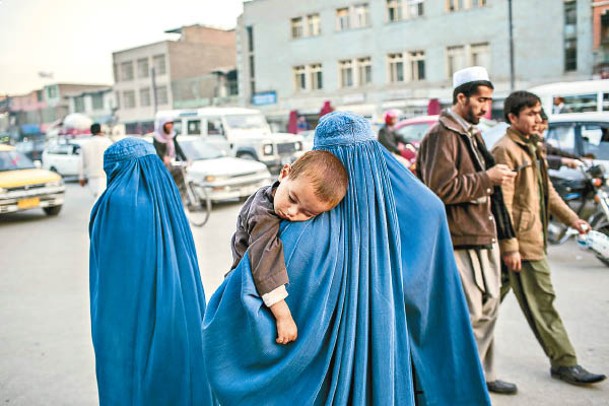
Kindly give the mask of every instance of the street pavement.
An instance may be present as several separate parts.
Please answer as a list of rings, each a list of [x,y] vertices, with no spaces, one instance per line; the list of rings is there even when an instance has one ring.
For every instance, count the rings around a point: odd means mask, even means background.
[[[93,353],[90,336],[88,279],[88,215],[94,199],[84,189],[71,182],[68,186],[65,206],[58,217],[47,217],[39,210],[0,216],[0,403],[8,405],[96,405],[97,401]],[[609,270],[589,253],[581,251],[572,240],[562,246],[550,248],[549,255],[557,297],[556,303],[583,366],[594,372],[609,373]],[[492,395],[493,404],[500,406],[525,405],[609,405],[609,382],[586,388],[572,386],[550,378],[548,361],[527,325],[514,297],[510,294],[502,306],[496,334],[496,355],[498,378],[519,384],[519,393],[515,396]],[[193,230],[205,292],[208,299],[221,282],[231,263],[230,241],[240,204],[228,203],[215,206],[209,221],[205,227]]]

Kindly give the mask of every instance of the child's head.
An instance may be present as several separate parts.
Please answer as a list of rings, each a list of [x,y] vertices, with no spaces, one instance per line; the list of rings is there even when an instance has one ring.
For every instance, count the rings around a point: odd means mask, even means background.
[[[348,175],[340,160],[330,152],[318,150],[314,150],[306,153],[291,165],[286,165],[282,168],[279,178],[280,184],[275,193],[274,200],[274,210],[279,217],[291,221],[305,221],[323,212],[328,211],[335,207],[345,196],[348,184]]]

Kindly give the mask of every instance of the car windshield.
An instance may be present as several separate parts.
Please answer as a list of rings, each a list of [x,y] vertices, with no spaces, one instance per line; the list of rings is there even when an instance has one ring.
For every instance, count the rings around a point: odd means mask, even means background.
[[[215,146],[210,143],[201,139],[199,140],[180,141],[180,145],[184,153],[189,160],[201,160],[221,158],[221,157],[225,156],[224,152]]]
[[[26,169],[31,169],[36,167],[33,162],[22,153],[15,151],[0,151],[0,171],[4,171]]]
[[[426,133],[429,128],[434,124],[427,122],[425,123],[420,123],[407,125],[400,128],[395,131],[404,138],[406,141],[411,142],[421,141],[423,137]]]
[[[229,115],[225,116],[226,123],[229,128],[241,130],[260,129],[267,129],[267,124],[266,120],[264,116],[260,114],[243,114],[241,115]]]

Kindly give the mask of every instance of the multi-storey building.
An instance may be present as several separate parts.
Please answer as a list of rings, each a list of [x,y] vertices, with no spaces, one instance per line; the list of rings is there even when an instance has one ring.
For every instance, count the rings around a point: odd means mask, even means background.
[[[114,77],[114,91],[117,104],[117,117],[120,123],[125,124],[127,133],[142,132],[152,131],[155,111],[175,108],[200,107],[226,102],[235,102],[236,86],[232,85],[234,81],[236,54],[234,30],[225,30],[197,25],[166,31],[166,33],[180,34],[179,40],[154,43],[113,53]]]
[[[70,98],[75,95],[81,94],[84,92],[94,92],[104,89],[108,89],[107,85],[57,83],[57,84],[46,85],[43,89],[36,90],[23,95],[10,96],[9,112],[10,116],[10,125],[13,129],[14,133],[18,134],[25,125],[31,132],[36,128],[36,133],[44,133],[53,125],[61,121],[66,115],[70,113]]]
[[[594,63],[594,73],[598,75],[600,78],[609,79],[609,1],[593,1],[593,41]]]
[[[80,92],[69,97],[69,109],[70,113],[78,113],[83,114],[90,118],[95,122],[111,126],[116,123],[114,114],[116,107],[116,102],[114,98],[114,93],[111,87],[107,87],[102,89]]]
[[[330,100],[336,109],[347,109],[377,118],[387,108],[400,108],[408,115],[425,114],[430,100],[439,99],[443,106],[450,104],[452,99],[452,75],[456,70],[473,65],[486,66],[496,87],[497,104],[493,107],[497,114],[502,108],[500,100],[510,93],[512,79],[515,89],[524,89],[542,83],[590,78],[593,70],[592,41],[592,0],[530,0],[526,1],[488,0],[314,0],[303,2],[280,0],[253,0],[244,3],[244,12],[238,20],[238,62],[240,94],[245,103],[260,106],[270,119],[286,120],[291,109],[312,116],[316,116],[325,100]],[[509,2],[512,4],[513,40],[513,71],[510,66]]]

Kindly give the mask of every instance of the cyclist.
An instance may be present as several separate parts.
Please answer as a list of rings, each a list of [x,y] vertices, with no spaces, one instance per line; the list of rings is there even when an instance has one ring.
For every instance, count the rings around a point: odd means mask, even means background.
[[[186,191],[186,187],[183,170],[180,166],[172,165],[173,161],[188,161],[178,142],[175,131],[173,129],[173,118],[165,117],[157,121],[153,139],[153,144],[158,156],[159,156],[171,174],[178,188],[183,202],[187,202]]]

